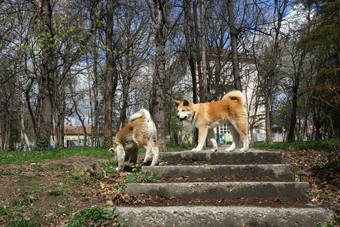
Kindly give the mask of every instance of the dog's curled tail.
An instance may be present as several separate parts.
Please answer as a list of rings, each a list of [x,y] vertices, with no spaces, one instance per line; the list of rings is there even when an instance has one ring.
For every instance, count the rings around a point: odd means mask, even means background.
[[[151,119],[151,116],[148,110],[144,109],[142,109],[132,115],[130,116],[129,121],[132,121],[141,117],[145,117],[147,120]]]
[[[233,90],[233,91],[227,93],[222,99],[223,100],[234,100],[241,103],[243,106],[245,103],[245,97],[241,91],[237,90]]]

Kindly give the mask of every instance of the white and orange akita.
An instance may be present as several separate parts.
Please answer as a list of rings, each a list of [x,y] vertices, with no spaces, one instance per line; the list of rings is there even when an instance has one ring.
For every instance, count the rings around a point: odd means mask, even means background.
[[[243,144],[243,148],[239,151],[244,151],[248,150],[249,146],[248,131],[247,112],[244,107],[245,99],[241,91],[234,90],[226,94],[221,101],[217,101],[208,103],[203,103],[195,104],[186,99],[182,101],[175,100],[174,102],[177,106],[177,116],[181,121],[185,121],[192,124],[199,129],[198,146],[191,151],[197,152],[203,149],[207,137],[207,135],[213,146],[212,151],[216,151],[218,146],[215,137],[213,129],[219,125],[226,124],[230,131],[233,138],[233,144],[225,151],[234,151],[242,138]]]
[[[150,161],[152,157],[151,167],[158,163],[159,155],[159,150],[157,138],[157,132],[155,124],[151,118],[150,113],[146,109],[142,109],[131,116],[127,125],[118,132],[115,138],[115,146],[109,149],[109,151],[115,154],[118,164],[117,171],[122,171],[127,162],[131,162],[136,164],[137,160],[138,152],[138,148],[142,147],[146,149],[145,157],[143,163]]]

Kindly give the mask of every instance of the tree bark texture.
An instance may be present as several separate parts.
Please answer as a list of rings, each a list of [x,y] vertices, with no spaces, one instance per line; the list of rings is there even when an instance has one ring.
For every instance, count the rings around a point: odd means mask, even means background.
[[[154,0],[156,28],[156,35],[155,39],[156,45],[155,68],[154,76],[153,78],[154,82],[153,93],[153,113],[158,135],[158,139],[159,145],[160,150],[166,150],[165,131],[165,84],[166,80],[165,73],[165,66],[166,62],[165,47],[167,39],[167,22],[169,14],[167,11],[168,5],[168,0]]]
[[[42,55],[41,76],[39,86],[39,97],[41,104],[41,108],[39,112],[37,132],[36,137],[36,141],[35,145],[37,150],[48,150],[50,147],[50,142],[52,127],[53,127],[52,123],[53,115],[52,117],[53,108],[52,104],[53,96],[54,73],[53,68],[54,58],[53,51],[51,46],[54,41],[53,37],[54,37],[52,29],[52,6],[50,0],[41,0],[41,23],[45,34],[49,34],[51,38],[50,39],[46,38],[44,44],[43,42],[44,47],[42,51]]]
[[[242,91],[242,86],[241,82],[239,66],[238,51],[238,47],[237,42],[238,34],[236,26],[234,11],[234,0],[228,0],[227,3],[228,12],[229,18],[229,23],[231,39],[232,62],[233,73],[234,77],[234,86],[236,90],[238,90]]]
[[[112,117],[113,102],[113,98],[115,93],[115,91],[117,84],[117,72],[115,64],[115,60],[113,54],[113,30],[114,22],[113,24],[114,5],[114,1],[107,1],[107,13],[106,36],[106,44],[107,48],[106,53],[106,72],[105,79],[106,77],[105,90],[105,107],[104,130],[104,148],[108,148],[112,147],[113,143]]]
[[[208,88],[207,75],[207,71],[206,52],[206,47],[205,28],[205,0],[201,0],[200,3],[200,13],[201,37],[201,45],[202,49],[201,53],[202,71],[202,78],[203,82],[202,86],[203,94],[201,98],[202,100],[202,102],[206,102],[208,91],[207,86]]]

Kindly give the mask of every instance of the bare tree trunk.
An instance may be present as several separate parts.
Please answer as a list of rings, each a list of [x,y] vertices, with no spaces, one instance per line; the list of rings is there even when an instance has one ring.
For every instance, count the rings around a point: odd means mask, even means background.
[[[184,30],[186,47],[187,51],[187,55],[189,63],[190,70],[192,79],[193,95],[193,102],[196,103],[198,102],[197,97],[197,86],[196,69],[194,61],[193,47],[192,45],[194,41],[192,37],[194,36],[192,21],[191,10],[190,4],[191,0],[186,0],[184,1],[185,19],[185,26]]]
[[[185,14],[184,23],[185,25],[184,30],[186,47],[189,64],[191,75],[192,81],[193,101],[193,103],[198,103],[197,86],[196,69],[194,59],[193,49],[193,45],[194,41],[192,37],[194,36],[193,24],[191,12],[191,0],[185,0],[184,3],[184,8]],[[195,127],[193,130],[194,140],[193,138],[193,142],[196,146],[198,143],[198,131]]]
[[[51,45],[54,43],[52,27],[52,6],[50,0],[41,0],[41,12],[42,17],[41,20],[45,34],[50,34],[51,39],[46,39],[43,44],[44,48],[42,52],[42,62],[41,75],[39,89],[39,93],[41,100],[41,107],[38,120],[38,127],[37,142],[35,145],[38,150],[48,150],[50,147],[50,140],[52,128],[53,110],[52,99],[53,101],[53,91],[52,87],[54,83],[54,74],[52,68],[53,68],[54,58],[53,51]]]
[[[288,135],[288,142],[293,142],[295,141],[295,137],[294,133],[295,129],[296,119],[298,107],[297,102],[299,95],[298,95],[300,84],[303,68],[303,64],[305,59],[306,53],[304,49],[299,57],[299,62],[297,67],[294,67],[294,72],[292,80],[293,80],[292,93],[292,108],[290,116],[290,123]],[[307,29],[307,33],[309,33],[309,26]],[[310,20],[309,16],[308,18],[308,22]],[[294,60],[293,63],[295,62]]]
[[[26,132],[25,122],[24,117],[25,117],[24,112],[24,103],[25,105],[24,99],[24,95],[21,90],[20,92],[21,94],[20,110],[21,126],[21,141],[23,144],[24,142],[26,146],[28,151],[30,151],[30,143],[27,135]]]
[[[274,89],[274,77],[277,75],[276,70],[278,62],[280,55],[280,42],[279,38],[284,12],[287,6],[289,0],[285,0],[282,2],[277,1],[279,0],[275,0],[275,12],[277,13],[277,17],[279,17],[274,21],[278,24],[275,28],[275,35],[271,58],[270,60],[272,61],[270,68],[267,74],[266,83],[265,102],[266,100],[265,107],[266,117],[265,121],[266,129],[266,142],[269,143],[273,143],[272,138],[271,123],[272,125],[272,101]]]
[[[66,101],[65,86],[65,82],[63,82],[59,85],[59,89],[56,89],[55,94],[55,112],[54,110],[55,125],[54,130],[56,138],[56,148],[60,148],[58,149],[64,148],[64,122],[65,118],[66,104],[65,99]]]
[[[202,58],[202,75],[203,85],[202,87],[203,91],[202,102],[206,102],[208,90],[207,87],[208,87],[207,82],[207,71],[206,52],[206,46],[205,27],[205,0],[201,0],[200,3],[200,18],[201,30],[201,34]]]
[[[234,7],[234,0],[228,0],[227,3],[229,19],[229,24],[231,36],[231,40],[232,58],[232,63],[234,78],[234,85],[235,89],[242,91],[241,78],[240,79],[239,63],[238,54],[237,39],[238,35],[236,26],[235,22]]]
[[[194,34],[196,46],[196,56],[197,68],[197,72],[199,83],[199,95],[200,101],[201,103],[205,102],[204,99],[204,95],[203,90],[204,90],[203,86],[203,82],[201,70],[201,64],[200,45],[200,38],[198,21],[197,10],[197,0],[194,0],[193,3],[193,10],[194,24],[195,36]]]
[[[11,101],[8,103],[7,114],[8,115],[6,119],[7,121],[5,125],[5,132],[4,139],[5,137],[4,144],[4,151],[9,151],[10,149],[10,144],[11,132],[12,132],[11,128],[12,116],[13,116],[10,111],[12,109],[11,106],[12,106]]]
[[[290,124],[288,134],[288,139],[287,137],[288,142],[294,142],[295,140],[295,132],[294,134],[295,129],[297,113],[297,108],[298,90],[298,85],[296,86],[295,84],[292,89],[293,94],[292,95],[292,107],[290,115]]]
[[[94,65],[93,70],[94,76],[93,89],[94,95],[93,93],[94,99],[94,125],[92,130],[94,130],[92,132],[95,139],[93,140],[95,141],[93,146],[98,147],[99,147],[100,143],[99,142],[99,135],[100,131],[99,126],[99,104],[98,85],[98,77],[99,79],[98,70],[98,55],[96,49],[94,52]],[[97,33],[96,31],[96,36],[94,37],[97,37]]]
[[[117,125],[117,132],[120,128],[120,126],[124,127],[127,123],[127,110],[129,102],[129,94],[130,84],[133,77],[131,70],[129,68],[130,60],[130,48],[129,50],[130,45],[131,44],[127,43],[127,49],[122,60],[123,60],[122,67],[122,103],[123,101],[122,107],[120,113],[119,121]]]
[[[153,78],[154,82],[153,93],[153,111],[152,111],[158,134],[158,138],[159,146],[160,150],[166,150],[165,135],[165,81],[166,83],[165,70],[166,59],[165,52],[165,47],[167,39],[167,26],[169,14],[169,9],[168,0],[154,0],[156,28],[156,35],[155,39],[156,45],[155,68],[154,76]]]
[[[6,151],[4,150],[3,139],[3,125],[1,121],[0,124],[0,152]]]
[[[272,120],[272,98],[271,93],[267,98],[265,105],[265,121],[266,137],[266,141],[267,143],[271,144],[273,143],[272,138],[272,132],[271,128]]]
[[[107,1],[107,13],[106,36],[106,43],[107,47],[106,54],[106,74],[105,97],[105,106],[104,139],[104,148],[110,148],[113,142],[112,119],[113,99],[117,83],[117,75],[114,56],[113,55],[113,40],[112,42],[113,34],[113,23],[114,5],[114,1]]]
[[[94,145],[94,121],[93,100],[92,89],[93,89],[91,85],[92,79],[93,77],[91,76],[92,74],[90,70],[89,70],[90,68],[88,52],[86,52],[86,62],[88,78],[88,82],[89,98],[89,106],[90,104],[89,111],[88,122],[88,126],[90,126],[91,140],[90,140],[91,142],[90,143],[93,148]]]

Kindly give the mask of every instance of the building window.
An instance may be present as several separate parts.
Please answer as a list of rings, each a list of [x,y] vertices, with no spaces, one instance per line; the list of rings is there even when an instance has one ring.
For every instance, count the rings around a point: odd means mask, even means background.
[[[229,131],[226,125],[220,125],[220,133],[226,133],[224,134],[229,133]]]

